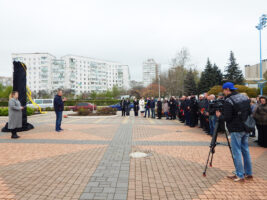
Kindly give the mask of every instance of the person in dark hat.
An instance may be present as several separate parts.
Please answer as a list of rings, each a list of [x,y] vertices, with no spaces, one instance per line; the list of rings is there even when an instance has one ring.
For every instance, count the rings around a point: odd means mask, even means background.
[[[267,97],[265,96],[261,96],[259,99],[259,104],[256,109],[253,115],[254,118],[256,122],[256,124],[258,131],[258,144],[263,147],[267,148]]]

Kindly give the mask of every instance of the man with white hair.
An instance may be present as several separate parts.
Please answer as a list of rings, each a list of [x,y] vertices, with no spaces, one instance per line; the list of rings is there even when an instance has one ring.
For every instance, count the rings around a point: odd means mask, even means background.
[[[216,113],[215,113],[216,111],[214,107],[215,96],[216,95],[212,94],[210,95],[209,96],[209,108],[208,106],[209,121],[210,131],[208,135],[211,135],[212,136],[214,131],[216,120]]]

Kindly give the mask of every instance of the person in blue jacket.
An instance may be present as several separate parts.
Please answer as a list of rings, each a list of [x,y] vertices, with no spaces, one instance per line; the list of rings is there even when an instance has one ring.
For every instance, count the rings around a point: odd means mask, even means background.
[[[63,93],[61,89],[59,89],[57,93],[57,95],[55,95],[54,102],[54,108],[56,115],[56,131],[59,132],[64,130],[61,128],[62,116],[64,109],[64,103],[67,99],[66,98],[62,99],[62,97]]]

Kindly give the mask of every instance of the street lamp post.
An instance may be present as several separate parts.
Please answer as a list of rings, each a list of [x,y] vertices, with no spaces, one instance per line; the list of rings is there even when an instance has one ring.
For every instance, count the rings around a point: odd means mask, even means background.
[[[267,15],[263,14],[260,18],[259,20],[259,24],[255,27],[259,30],[260,48],[260,80],[259,84],[261,96],[263,93],[263,89],[265,81],[263,81],[262,65],[262,57],[261,42],[261,30],[266,27]]]
[[[158,81],[159,89],[158,87],[159,91],[159,100],[161,98],[160,91],[160,75],[158,73]]]

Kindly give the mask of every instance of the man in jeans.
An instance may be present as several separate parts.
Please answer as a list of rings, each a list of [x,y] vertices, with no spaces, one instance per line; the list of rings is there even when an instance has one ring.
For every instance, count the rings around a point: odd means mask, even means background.
[[[64,130],[61,127],[62,115],[64,108],[64,101],[66,101],[66,99],[65,97],[62,101],[62,95],[63,93],[61,89],[59,89],[56,96],[55,95],[54,102],[54,108],[56,115],[56,131],[59,132]]]
[[[151,118],[155,118],[155,102],[154,97],[151,97],[150,103],[151,117]]]
[[[235,170],[235,175],[227,177],[237,182],[243,182],[247,179],[253,179],[252,172],[252,167],[250,155],[249,151],[248,142],[249,133],[246,133],[243,121],[241,119],[246,119],[249,114],[251,114],[250,103],[249,99],[245,96],[241,94],[237,93],[233,83],[228,82],[223,85],[223,92],[226,97],[225,103],[223,107],[223,114],[216,110],[216,116],[221,120],[225,121],[228,129],[231,135],[231,140],[232,152],[234,160]],[[242,156],[244,161],[244,165],[243,167]]]
[[[148,118],[150,117],[150,99],[148,97],[147,100],[145,101],[145,115],[144,118],[146,118],[146,116],[148,116]],[[147,115],[148,114],[148,115]]]

